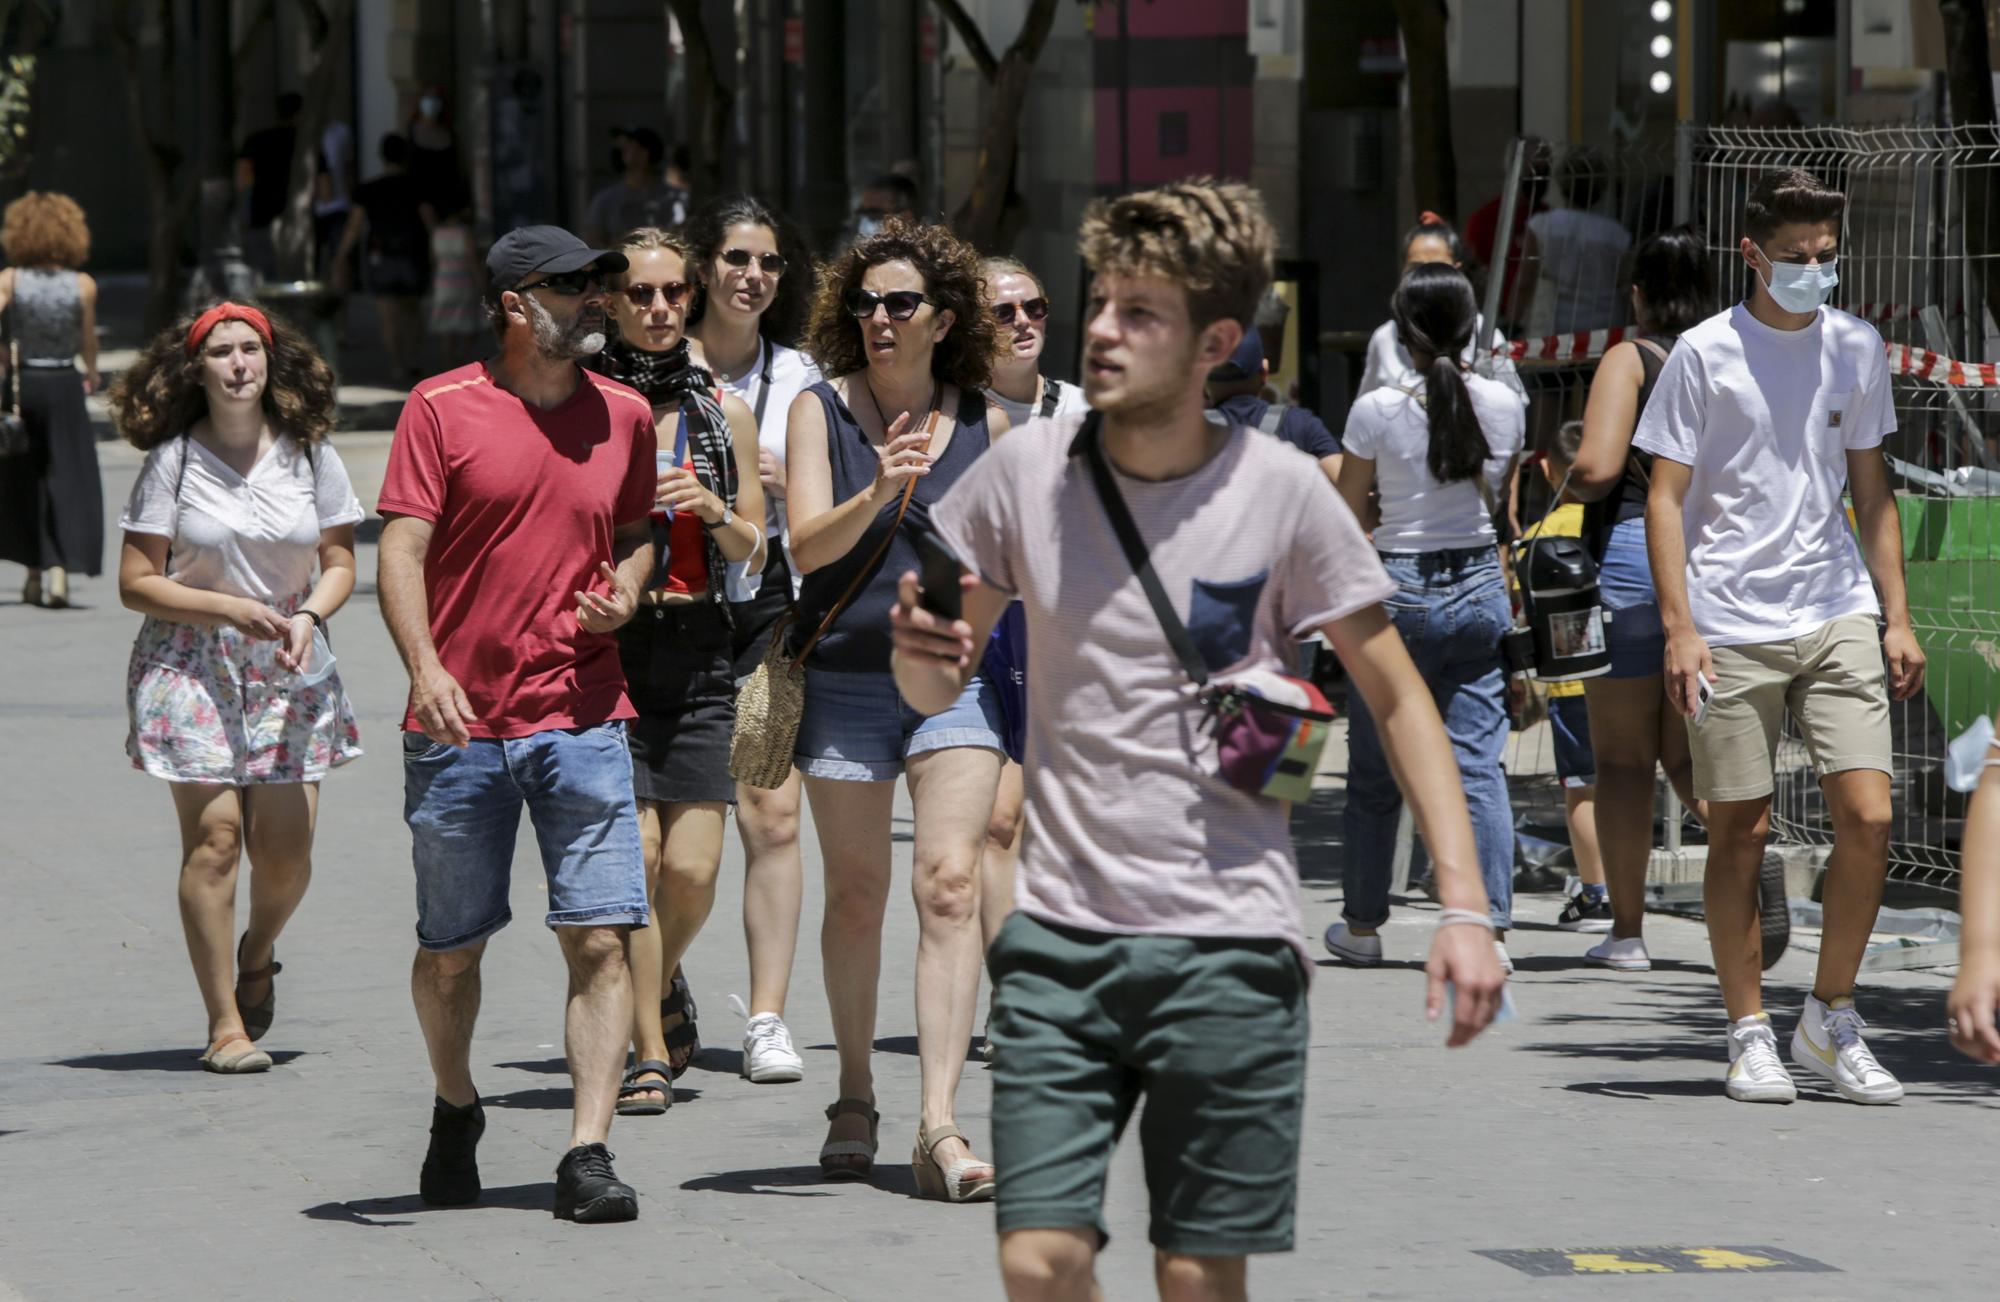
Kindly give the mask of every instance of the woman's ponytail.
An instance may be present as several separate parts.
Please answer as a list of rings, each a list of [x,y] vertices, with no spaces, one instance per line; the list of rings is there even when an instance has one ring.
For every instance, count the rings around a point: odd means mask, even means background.
[[[1417,358],[1429,357],[1424,367],[1424,401],[1428,418],[1429,440],[1426,462],[1431,475],[1440,485],[1469,480],[1480,474],[1491,453],[1458,361],[1471,338],[1477,315],[1472,286],[1463,273],[1446,264],[1419,264],[1406,270],[1392,300],[1392,314],[1402,343]]]

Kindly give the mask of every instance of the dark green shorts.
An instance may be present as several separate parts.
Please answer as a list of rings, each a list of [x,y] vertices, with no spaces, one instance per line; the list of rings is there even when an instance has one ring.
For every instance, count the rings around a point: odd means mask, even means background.
[[[1305,980],[1294,948],[1284,941],[1117,935],[1049,925],[1017,912],[1006,920],[987,955],[994,986],[992,1033],[997,1046],[992,1113],[999,1230],[1094,1227],[1107,1238],[1100,1211],[1110,1155],[1142,1094],[1141,1141],[1151,1209],[1150,1242],[1164,1250],[1188,1255],[1233,1256],[1292,1249],[1308,1024]]]

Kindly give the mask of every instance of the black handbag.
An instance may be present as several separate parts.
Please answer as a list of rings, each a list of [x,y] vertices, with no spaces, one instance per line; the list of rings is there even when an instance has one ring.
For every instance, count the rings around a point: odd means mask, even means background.
[[[26,425],[20,409],[20,368],[18,343],[11,343],[8,378],[11,391],[9,408],[0,414],[0,457],[17,457],[27,455],[30,450],[30,441]]]

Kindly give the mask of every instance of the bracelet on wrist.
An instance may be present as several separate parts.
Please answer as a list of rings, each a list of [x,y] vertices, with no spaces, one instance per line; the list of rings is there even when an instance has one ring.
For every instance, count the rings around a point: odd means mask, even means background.
[[[1436,925],[1437,930],[1456,925],[1475,925],[1483,928],[1490,932],[1494,931],[1494,925],[1489,915],[1481,911],[1459,908],[1446,908],[1440,911]]]
[[[317,612],[306,608],[302,608],[295,612],[293,617],[303,616],[309,619],[322,634],[326,631],[326,622],[324,617]]]

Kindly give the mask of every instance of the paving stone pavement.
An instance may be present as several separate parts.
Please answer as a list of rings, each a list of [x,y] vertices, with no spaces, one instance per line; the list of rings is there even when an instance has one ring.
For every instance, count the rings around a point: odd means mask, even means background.
[[[543,888],[525,827],[512,894],[517,921],[492,944],[475,1061],[489,1108],[481,1207],[426,1210],[414,1192],[428,1118],[429,1080],[407,992],[413,913],[396,746],[403,680],[375,609],[372,548],[362,549],[363,587],[333,630],[370,753],[326,782],[314,886],[285,939],[272,1073],[232,1080],[197,1070],[203,1026],[174,908],[175,839],[168,795],[122,757],[124,665],[137,618],[118,606],[111,577],[77,584],[79,609],[45,613],[0,597],[0,782],[7,903],[0,938],[0,1302],[84,1299],[998,1298],[991,1210],[919,1202],[904,1155],[915,1126],[911,905],[898,891],[886,926],[878,1089],[884,1114],[882,1163],[872,1185],[822,1185],[814,1162],[835,1075],[817,955],[818,854],[809,848],[807,914],[790,1011],[808,1074],[797,1086],[744,1084],[726,994],[748,989],[740,919],[740,851],[731,835],[716,912],[688,961],[708,1048],[665,1117],[620,1120],[610,1143],[643,1202],[635,1225],[577,1228],[547,1214],[569,1104],[560,1051],[561,961],[538,919]],[[1399,909],[1383,970],[1316,972],[1297,1251],[1252,1266],[1252,1297],[1425,1299],[1582,1297],[1989,1298],[1997,1247],[1995,1075],[1956,1059],[1943,1041],[1941,976],[1893,973],[1870,981],[1862,999],[1881,1056],[1911,1089],[1901,1108],[1855,1108],[1810,1085],[1789,1109],[1730,1104],[1721,1097],[1722,1022],[1698,924],[1649,919],[1656,970],[1618,977],[1579,964],[1587,940],[1554,930],[1554,897],[1522,898],[1514,991],[1521,1017],[1466,1051],[1447,1052],[1420,1014],[1424,908]],[[1143,1174],[1131,1141],[1114,1159],[1102,1280],[1111,1299],[1151,1295]],[[1337,782],[1299,816],[1308,925],[1316,932],[1338,912]],[[1481,1251],[1587,1249],[1590,1279],[1536,1277]],[[1794,951],[1774,971],[1772,1005],[1786,1034],[1811,978],[1811,955]],[[988,1132],[989,1076],[974,1062],[960,1092],[960,1119],[977,1141]],[[102,452],[110,517],[128,490],[138,457],[110,444]],[[359,479],[382,441],[353,440]],[[1782,1273],[1785,1253],[1838,1273]]]

